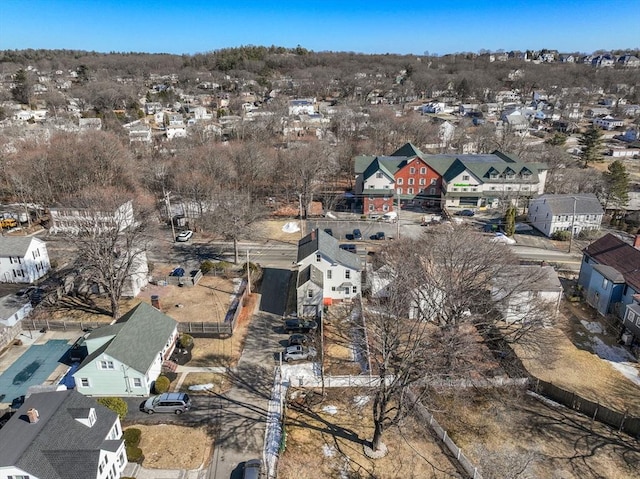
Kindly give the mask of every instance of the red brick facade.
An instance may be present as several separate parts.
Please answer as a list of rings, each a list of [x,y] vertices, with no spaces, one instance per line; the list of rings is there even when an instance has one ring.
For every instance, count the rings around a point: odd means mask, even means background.
[[[440,199],[442,179],[440,175],[430,167],[420,158],[415,158],[397,171],[394,176],[396,193],[400,195],[402,200],[411,200],[418,195]]]
[[[390,195],[385,197],[379,196],[372,196],[366,195],[366,191],[364,194],[363,203],[363,214],[370,214],[374,213],[379,214],[383,214],[394,210],[394,198],[395,197],[391,196],[392,192],[390,191]]]

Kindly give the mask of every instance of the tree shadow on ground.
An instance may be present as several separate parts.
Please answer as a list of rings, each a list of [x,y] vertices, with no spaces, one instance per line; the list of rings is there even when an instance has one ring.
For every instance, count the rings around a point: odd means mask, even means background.
[[[55,305],[49,307],[49,309],[62,312],[75,311],[81,311],[87,313],[107,316],[112,317],[112,312],[96,304],[94,300],[89,297],[83,296],[73,296],[65,295],[56,302]]]

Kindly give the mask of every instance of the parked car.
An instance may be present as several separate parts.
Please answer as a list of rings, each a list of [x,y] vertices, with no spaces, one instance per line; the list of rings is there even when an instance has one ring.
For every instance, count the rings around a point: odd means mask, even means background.
[[[149,414],[157,413],[169,413],[180,414],[191,409],[191,401],[187,393],[164,393],[150,398],[143,404],[143,411]]]
[[[357,246],[354,244],[341,244],[339,245],[340,249],[342,249],[353,253],[357,253]]]
[[[296,345],[287,347],[283,355],[283,360],[287,362],[294,360],[303,360],[312,359],[316,357],[317,353],[314,347],[307,347],[300,345]]]
[[[353,238],[356,240],[361,240],[362,238],[362,234],[360,229],[354,229],[353,232]]]
[[[325,227],[324,232],[331,236],[333,236],[333,232],[331,228],[326,228]]]
[[[370,236],[370,240],[384,240],[385,238],[385,233],[383,232],[378,232]]]
[[[311,341],[310,337],[304,334],[298,333],[291,335],[288,340],[288,346],[301,345],[306,345]]]
[[[317,323],[312,320],[306,320],[297,318],[285,319],[285,331],[290,332],[296,332],[305,333],[314,332],[317,328]]]
[[[515,240],[507,236],[503,233],[499,232],[497,232],[493,238],[491,238],[490,242],[509,244],[507,245],[512,245],[517,244]]]
[[[193,234],[193,231],[189,230],[184,230],[186,231],[182,231],[176,238],[176,241],[180,242],[184,242],[188,241],[192,238]]]
[[[351,241],[355,240],[355,238],[353,234],[349,233],[345,234],[345,239]]]
[[[259,479],[261,473],[262,467],[262,463],[260,459],[252,459],[245,462],[243,468],[243,479]]]
[[[465,209],[460,211],[459,211],[455,214],[458,216],[462,216],[471,217],[475,215],[475,211],[471,209]]]

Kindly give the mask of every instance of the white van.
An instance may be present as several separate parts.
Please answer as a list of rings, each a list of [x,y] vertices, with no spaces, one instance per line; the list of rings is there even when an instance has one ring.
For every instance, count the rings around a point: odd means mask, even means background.
[[[389,212],[383,215],[382,219],[386,222],[392,223],[397,221],[398,216],[397,212],[391,211],[393,212]]]

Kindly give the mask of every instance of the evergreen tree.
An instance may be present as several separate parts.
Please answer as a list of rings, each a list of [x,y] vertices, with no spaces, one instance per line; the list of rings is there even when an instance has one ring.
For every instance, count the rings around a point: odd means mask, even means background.
[[[514,205],[510,204],[506,212],[505,217],[505,234],[510,237],[514,235],[515,233],[516,213],[516,209]]]
[[[23,69],[19,69],[16,73],[14,77],[14,86],[11,90],[12,95],[14,99],[19,103],[29,105],[31,97],[31,82],[27,72]]]
[[[601,160],[602,134],[600,130],[594,126],[591,126],[582,134],[578,140],[578,142],[581,147],[580,157],[584,163],[583,167],[587,169],[589,163]]]
[[[612,207],[617,210],[625,209],[629,201],[629,175],[623,162],[616,160],[608,166],[608,171],[603,173],[605,185],[606,202],[605,207]]]

